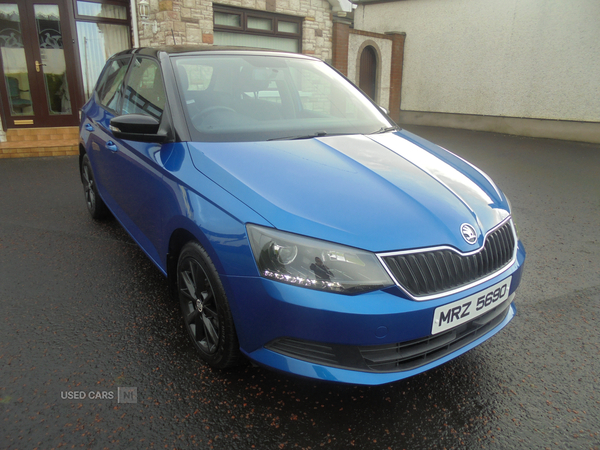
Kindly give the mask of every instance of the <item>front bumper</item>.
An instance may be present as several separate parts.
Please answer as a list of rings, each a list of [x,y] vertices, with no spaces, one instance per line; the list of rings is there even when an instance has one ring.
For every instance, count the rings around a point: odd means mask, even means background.
[[[507,325],[516,314],[515,303],[511,303],[503,320],[495,327],[484,335],[448,354],[416,368],[397,372],[387,372],[379,373],[358,371],[312,363],[294,358],[262,348],[248,354],[244,352],[248,358],[261,365],[284,372],[304,377],[343,383],[367,385],[379,385],[401,380],[416,375],[443,364],[463,354],[482,343],[494,335]]]
[[[440,365],[464,353],[488,339],[507,325],[517,313],[514,304],[515,291],[520,283],[525,255],[520,243],[516,260],[512,266],[497,277],[459,293],[442,298],[426,301],[408,300],[398,287],[354,296],[348,296],[305,289],[261,278],[249,277],[228,278],[226,284],[242,352],[259,365],[305,377],[355,384],[383,384],[406,378]],[[451,303],[486,289],[508,277],[512,277],[509,298],[500,305],[473,320],[439,334],[431,335],[434,312],[437,307]]]

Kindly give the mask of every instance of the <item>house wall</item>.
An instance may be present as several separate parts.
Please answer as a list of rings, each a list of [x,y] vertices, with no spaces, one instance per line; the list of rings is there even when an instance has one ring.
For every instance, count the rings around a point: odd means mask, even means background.
[[[392,30],[406,32],[404,55],[401,110],[404,116],[417,120],[419,116],[450,124],[452,114],[466,115],[458,126],[472,129],[479,116],[507,118],[525,118],[559,121],[590,122],[593,126],[600,122],[600,102],[593,100],[600,98],[600,3],[596,0],[578,0],[574,2],[555,0],[506,0],[502,1],[476,0],[404,0],[371,4],[360,4],[355,12],[355,28],[381,33]],[[442,113],[433,118],[426,113]],[[600,140],[600,130],[596,128],[596,138]],[[556,128],[551,121],[548,128]]]
[[[213,43],[213,2],[209,1],[189,0],[150,0],[150,16],[147,24],[139,25],[140,37],[140,46],[174,45],[173,36],[177,45],[188,44]],[[303,26],[302,53],[313,55],[323,60],[330,61],[332,57],[332,24],[331,5],[325,0],[222,0],[218,4],[279,13],[288,15],[304,17]],[[155,34],[152,26],[153,20],[157,20],[157,29]]]

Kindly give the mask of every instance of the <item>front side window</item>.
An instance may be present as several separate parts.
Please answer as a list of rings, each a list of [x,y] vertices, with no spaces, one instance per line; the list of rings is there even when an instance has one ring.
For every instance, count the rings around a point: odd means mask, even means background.
[[[193,139],[197,141],[258,141],[274,139],[289,139],[340,134],[368,134],[394,126],[370,100],[333,69],[321,61],[296,57],[287,57],[231,54],[210,56],[176,56],[172,58],[179,88]]]
[[[125,76],[130,58],[121,58],[112,61],[107,65],[99,81],[96,89],[98,97],[99,103],[109,109],[116,112],[118,107],[119,101],[121,97],[123,80]]]
[[[123,114],[141,114],[148,115],[160,120],[165,106],[166,97],[160,68],[156,61],[146,58],[136,57],[133,63],[130,75],[127,81],[123,106]]]

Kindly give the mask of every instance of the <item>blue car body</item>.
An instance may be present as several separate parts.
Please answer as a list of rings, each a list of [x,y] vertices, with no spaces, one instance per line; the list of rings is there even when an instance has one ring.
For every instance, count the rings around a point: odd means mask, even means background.
[[[82,110],[81,153],[89,157],[99,197],[164,275],[172,276],[171,261],[186,240],[194,239],[206,250],[217,271],[227,297],[241,352],[253,362],[270,368],[302,376],[347,383],[376,384],[392,382],[420,373],[454,358],[493,336],[510,322],[516,312],[513,300],[522,276],[525,252],[512,222],[508,200],[485,174],[455,155],[401,128],[377,134],[344,134],[295,140],[223,142],[195,142],[189,138],[177,138],[164,142],[147,142],[116,138],[110,127],[115,114],[100,105],[95,94]],[[249,239],[249,226],[318,239],[374,254],[393,282],[380,288],[353,294],[310,288],[261,270]],[[472,260],[491,243],[500,228],[512,243],[501,266],[475,279],[450,288],[425,292],[408,289],[398,278],[389,259],[418,258],[428,252],[449,252]],[[169,67],[164,70],[172,117],[182,105],[168,80]],[[476,241],[470,244],[460,230],[465,223],[475,229]],[[480,304],[483,310],[486,296],[491,306],[485,306],[485,314],[465,320]],[[435,261],[425,256],[424,264],[449,263],[446,255]],[[503,303],[492,313],[493,292]],[[463,299],[472,299],[471,310],[460,310]],[[435,320],[444,330],[432,334]],[[169,57],[156,52],[163,66]],[[458,326],[450,326],[453,312]],[[486,316],[487,323],[474,324]]]

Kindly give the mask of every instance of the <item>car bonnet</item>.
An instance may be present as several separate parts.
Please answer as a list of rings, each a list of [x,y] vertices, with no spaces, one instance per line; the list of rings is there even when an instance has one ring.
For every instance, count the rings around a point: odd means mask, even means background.
[[[351,135],[281,141],[217,143],[188,143],[192,159],[197,169],[261,215],[276,228],[377,252],[450,245],[463,252],[473,251],[482,245],[485,233],[508,216],[508,206],[504,197],[485,174],[447,151],[407,133],[385,133],[371,136]],[[467,222],[475,228],[478,238],[475,244],[468,244],[462,236],[460,227]]]

